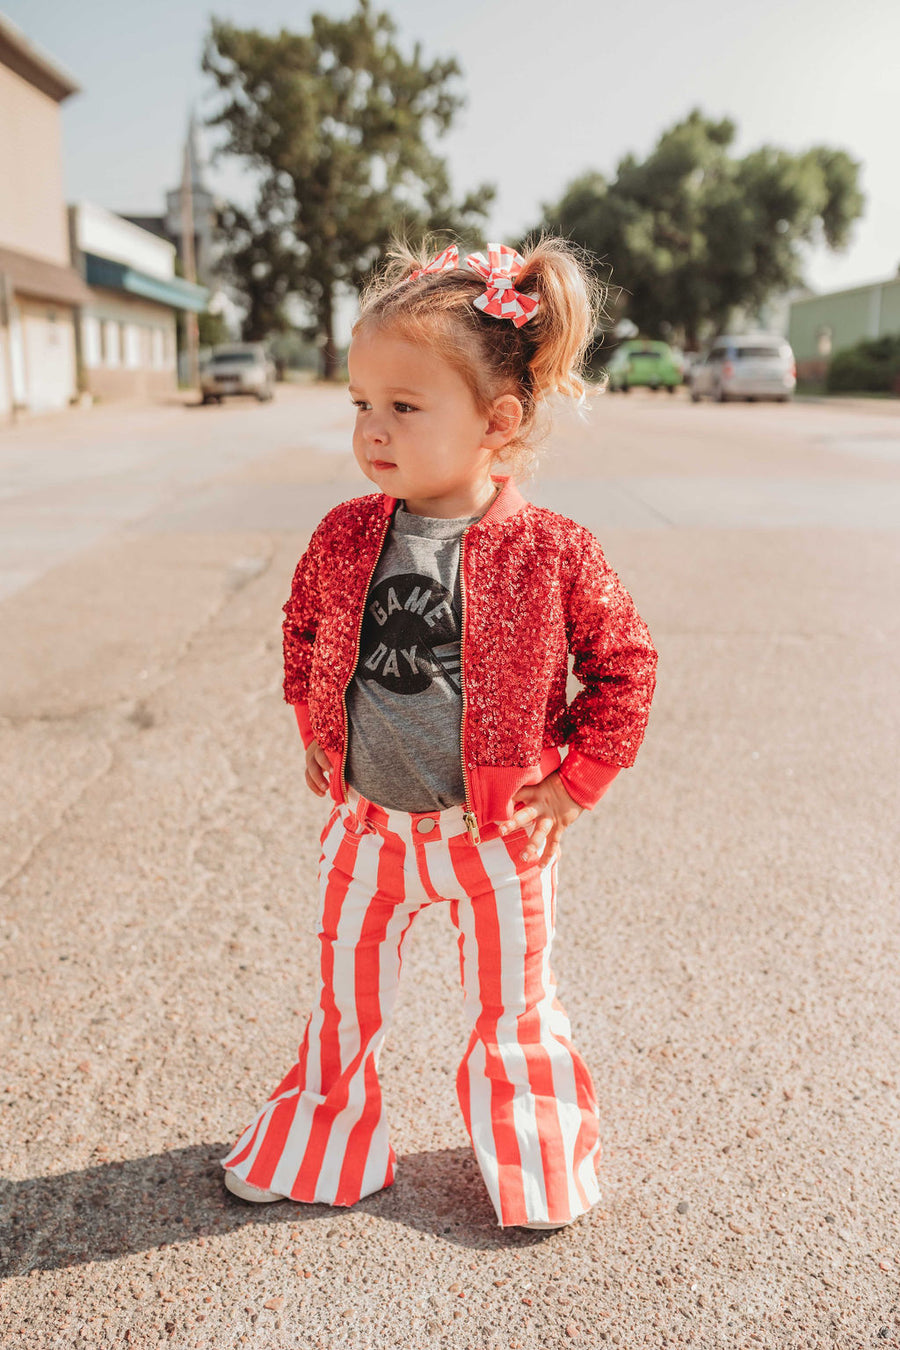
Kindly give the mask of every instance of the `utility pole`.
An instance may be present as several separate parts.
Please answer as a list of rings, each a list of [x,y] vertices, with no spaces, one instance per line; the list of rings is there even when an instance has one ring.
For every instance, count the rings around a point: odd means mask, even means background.
[[[196,284],[194,237],[193,187],[191,169],[190,135],[185,142],[181,191],[181,219],[182,263],[185,280]],[[188,379],[189,384],[193,389],[199,385],[199,363],[198,359],[199,337],[197,313],[193,310],[185,310],[184,314]]]

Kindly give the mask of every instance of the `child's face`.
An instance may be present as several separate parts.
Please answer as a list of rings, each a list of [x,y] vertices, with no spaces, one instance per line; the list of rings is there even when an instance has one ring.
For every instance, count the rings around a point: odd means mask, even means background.
[[[357,410],[353,441],[354,454],[364,474],[388,495],[405,499],[407,508],[417,514],[451,517],[475,513],[488,500],[493,487],[489,476],[495,448],[491,417],[480,413],[465,379],[441,357],[385,330],[361,331],[351,342],[348,357],[351,396]]]

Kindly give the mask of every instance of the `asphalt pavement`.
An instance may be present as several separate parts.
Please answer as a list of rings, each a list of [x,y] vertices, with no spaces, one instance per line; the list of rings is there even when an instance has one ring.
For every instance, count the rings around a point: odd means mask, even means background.
[[[225,1192],[219,1160],[295,1058],[314,975],[315,867],[327,806],[304,787],[302,746],[281,692],[281,607],[309,532],[331,503],[368,490],[348,449],[352,411],[345,390],[280,387],[274,404],[103,408],[40,418],[0,433],[0,976],[0,1346],[258,1347],[262,1350],[531,1350],[535,1347],[900,1347],[898,1077],[898,620],[900,616],[900,404],[876,400],[723,406],[647,394],[597,397],[586,420],[561,413],[526,495],[589,525],[634,596],[660,651],[658,692],[639,759],[564,839],[553,968],[601,1103],[601,1205],[569,1229],[547,1235],[497,1227],[461,1122],[453,1080],[466,1040],[453,929],[439,905],[422,913],[409,935],[396,1020],[380,1065],[399,1168],[395,1185],[346,1211],[290,1203],[252,1207]]]

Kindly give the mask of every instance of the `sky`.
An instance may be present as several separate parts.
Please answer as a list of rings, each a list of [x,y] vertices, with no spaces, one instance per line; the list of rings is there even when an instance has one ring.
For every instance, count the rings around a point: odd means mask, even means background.
[[[767,144],[798,152],[818,143],[844,149],[860,163],[865,210],[844,253],[833,254],[821,246],[807,250],[806,281],[816,290],[832,290],[893,275],[900,265],[900,179],[897,144],[900,104],[900,6],[893,0],[760,0],[744,5],[721,0],[639,0],[460,0],[450,5],[416,0],[372,0],[395,18],[404,51],[421,41],[425,60],[455,56],[464,72],[457,86],[467,101],[450,132],[436,144],[448,162],[458,195],[489,181],[499,188],[487,231],[489,238],[511,239],[539,221],[541,204],[557,199],[571,179],[588,169],[612,177],[623,154],[647,155],[661,132],[696,107],[712,117],[728,116],[737,124],[737,155]],[[90,200],[118,212],[156,214],[164,209],[164,192],[179,183],[183,139],[191,105],[202,120],[216,104],[216,93],[199,65],[211,15],[245,27],[303,30],[315,9],[340,18],[354,11],[355,0],[78,0],[0,0],[1,12],[77,80],[83,90],[62,104],[66,200]],[[217,194],[246,201],[251,182],[238,163],[224,161],[207,169],[208,186]],[[200,144],[209,154],[215,134],[203,132]]]

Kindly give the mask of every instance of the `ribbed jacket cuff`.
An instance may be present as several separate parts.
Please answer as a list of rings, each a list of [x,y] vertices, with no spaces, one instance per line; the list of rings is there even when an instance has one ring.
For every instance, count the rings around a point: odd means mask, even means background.
[[[315,734],[311,726],[309,715],[309,707],[308,703],[302,702],[293,705],[299,730],[304,744],[304,748],[307,748],[313,739],[315,739]]]
[[[576,803],[586,809],[591,809],[601,798],[619,771],[619,767],[593,758],[575,749],[570,749],[567,754],[559,770],[559,777],[566,790]]]

